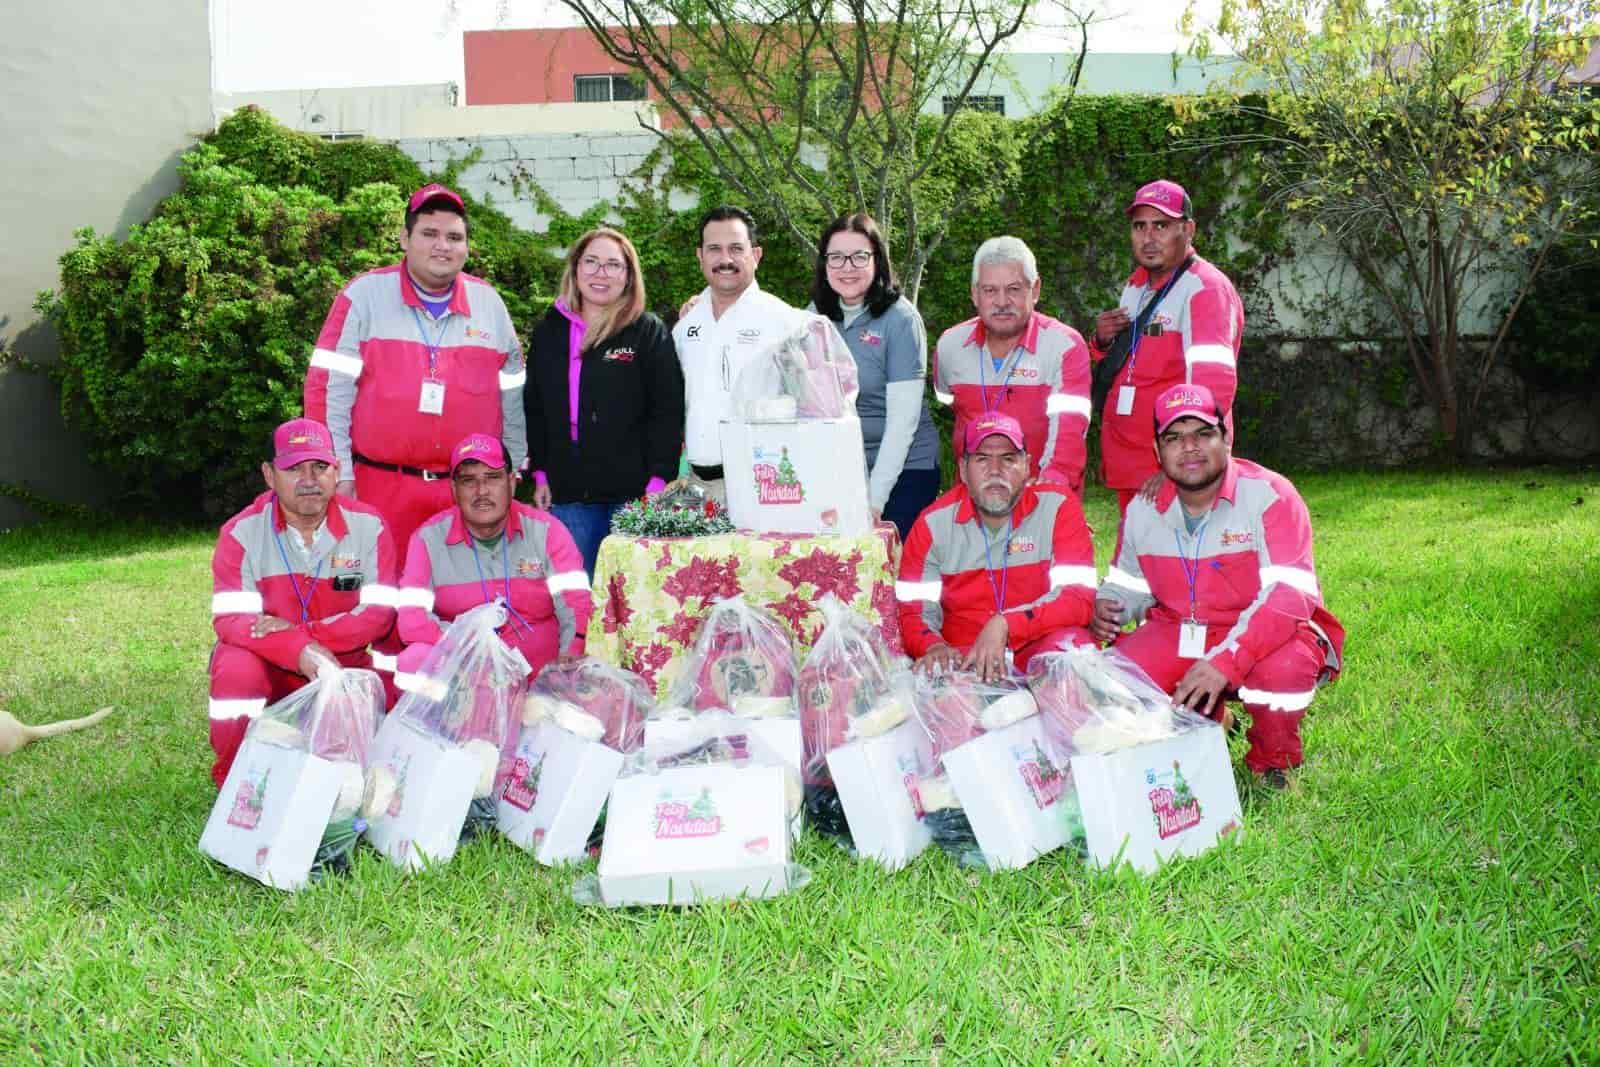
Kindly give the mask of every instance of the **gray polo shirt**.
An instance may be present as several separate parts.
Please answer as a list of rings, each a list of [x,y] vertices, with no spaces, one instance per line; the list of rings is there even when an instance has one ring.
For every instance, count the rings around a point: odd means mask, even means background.
[[[860,389],[855,408],[860,419],[869,471],[875,463],[886,420],[886,384],[892,382],[926,379],[927,365],[926,333],[918,311],[906,298],[902,297],[879,317],[865,308],[845,324],[835,323],[857,363]],[[937,469],[939,462],[939,440],[925,403],[922,407],[903,470]]]

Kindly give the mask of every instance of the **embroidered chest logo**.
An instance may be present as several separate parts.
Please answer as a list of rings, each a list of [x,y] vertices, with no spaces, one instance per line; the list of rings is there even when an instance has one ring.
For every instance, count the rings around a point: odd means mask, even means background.
[[[604,354],[604,359],[608,361],[622,363],[632,363],[635,359],[635,350],[630,347],[625,347],[611,350]]]
[[[884,343],[883,335],[864,327],[858,332],[858,339],[864,344],[877,346]]]
[[[330,566],[334,569],[360,569],[362,561],[360,557],[356,556],[342,556],[338,554],[333,554],[330,558]]]
[[[1036,380],[1040,378],[1040,369],[1030,361],[1019,361],[1012,371],[1012,377],[1024,380]]]
[[[686,333],[686,337],[689,339],[697,339],[700,335],[701,327],[697,325],[688,326]]]
[[[1246,547],[1253,546],[1254,538],[1252,530],[1237,530],[1225,529],[1220,536],[1220,543],[1222,547],[1244,546]]]
[[[474,326],[469,324],[465,329],[464,334],[465,338],[470,341],[477,339],[487,342],[492,342],[493,336],[491,332],[483,328]]]
[[[521,578],[539,579],[545,577],[545,569],[542,562],[536,559],[520,558],[515,562],[515,573]]]
[[[761,339],[761,330],[753,328],[746,328],[737,331],[737,336],[739,344],[755,344]]]
[[[1014,556],[1034,553],[1038,547],[1035,538],[1024,536],[1015,538],[1011,542],[1007,551],[1008,556]]]

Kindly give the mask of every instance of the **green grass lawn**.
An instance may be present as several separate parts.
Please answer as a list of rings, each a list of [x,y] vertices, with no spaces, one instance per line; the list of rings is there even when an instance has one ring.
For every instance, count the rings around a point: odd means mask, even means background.
[[[459,1060],[695,1062],[980,1060],[1198,1063],[1600,1062],[1600,474],[1539,471],[1444,475],[1323,475],[1299,479],[1316,527],[1321,586],[1349,631],[1346,677],[1320,695],[1305,722],[1306,766],[1283,795],[1244,787],[1246,833],[1215,851],[1148,876],[1092,873],[1058,852],[1017,873],[975,874],[932,852],[895,876],[855,862],[809,833],[798,849],[814,880],[784,899],[679,910],[602,911],[570,902],[574,871],[542,868],[501,838],[467,845],[447,868],[408,878],[364,848],[351,876],[294,896],[267,890],[204,859],[195,847],[211,803],[205,700],[211,534],[47,526],[0,534],[0,706],[36,723],[115,704],[121,710],[95,732],[46,741],[0,761],[0,1062],[450,1062]],[[1089,501],[1103,564],[1114,538],[1113,505],[1102,491]]]

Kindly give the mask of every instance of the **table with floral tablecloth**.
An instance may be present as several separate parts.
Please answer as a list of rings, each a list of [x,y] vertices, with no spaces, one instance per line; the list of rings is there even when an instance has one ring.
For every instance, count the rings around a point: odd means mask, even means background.
[[[637,672],[662,697],[712,603],[737,594],[772,611],[787,624],[802,660],[820,634],[824,622],[815,602],[829,592],[878,625],[892,652],[902,652],[894,590],[899,563],[900,540],[893,525],[885,522],[861,536],[732,533],[694,538],[608,536],[600,547],[594,582],[595,610],[587,631],[586,654]]]

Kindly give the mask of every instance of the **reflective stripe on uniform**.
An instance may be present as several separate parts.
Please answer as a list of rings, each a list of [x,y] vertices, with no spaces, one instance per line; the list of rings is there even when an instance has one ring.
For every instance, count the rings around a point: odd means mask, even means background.
[[[1263,705],[1271,710],[1289,712],[1302,711],[1310,705],[1316,690],[1284,693],[1261,690],[1241,686],[1238,692],[1240,700],[1247,705]]]
[[[586,573],[581,570],[577,571],[561,572],[553,575],[548,579],[547,584],[548,589],[552,594],[569,591],[588,591],[589,583]]]
[[[897,599],[908,602],[917,601],[928,601],[937,602],[940,598],[942,591],[942,581],[935,580],[922,582],[896,581],[895,586],[895,592]]]
[[[418,587],[404,587],[396,590],[393,605],[398,608],[412,607],[421,609],[425,611],[431,611],[434,605],[434,593],[429,589]]]
[[[212,611],[214,615],[238,613],[261,613],[264,609],[263,598],[259,592],[249,591],[214,592],[212,600]]]
[[[500,390],[506,390],[523,387],[526,380],[526,370],[508,374],[501,371],[498,376]]]
[[[1065,413],[1081,415],[1087,419],[1091,414],[1091,403],[1089,398],[1067,393],[1051,393],[1047,399],[1045,411],[1047,416],[1053,416]]]
[[[1097,576],[1094,566],[1074,565],[1055,565],[1049,569],[1049,579],[1051,588],[1071,585],[1084,586],[1093,590],[1097,584]]]
[[[397,657],[374,651],[371,654],[372,669],[393,672],[397,670]]]
[[[1191,365],[1198,363],[1215,363],[1231,367],[1236,366],[1236,359],[1233,351],[1230,346],[1218,344],[1202,344],[1192,346],[1186,350],[1185,355],[1186,362]]]
[[[947,405],[953,404],[954,400],[953,394],[941,392],[935,389],[935,398],[939,403]]]
[[[347,355],[333,350],[319,348],[315,350],[310,363],[310,367],[323,369],[353,378],[359,377],[363,369],[363,360],[359,357]]]
[[[448,693],[448,688],[445,683],[421,673],[403,672],[395,671],[393,678],[396,688],[404,692],[416,693],[435,703],[443,702]]]
[[[1141,578],[1136,577],[1114,566],[1110,566],[1105,580],[1106,584],[1120,586],[1129,590],[1146,596],[1151,595],[1151,589],[1148,583]]]
[[[259,716],[266,706],[266,698],[232,699],[211,698],[209,702],[209,716],[211,720],[227,721],[242,717],[255,718]]]
[[[1261,569],[1260,580],[1263,587],[1275,583],[1286,584],[1310,596],[1320,596],[1318,581],[1314,573],[1300,568],[1285,566],[1269,566]]]
[[[399,591],[396,587],[378,584],[363,586],[360,592],[359,604],[395,607]]]

